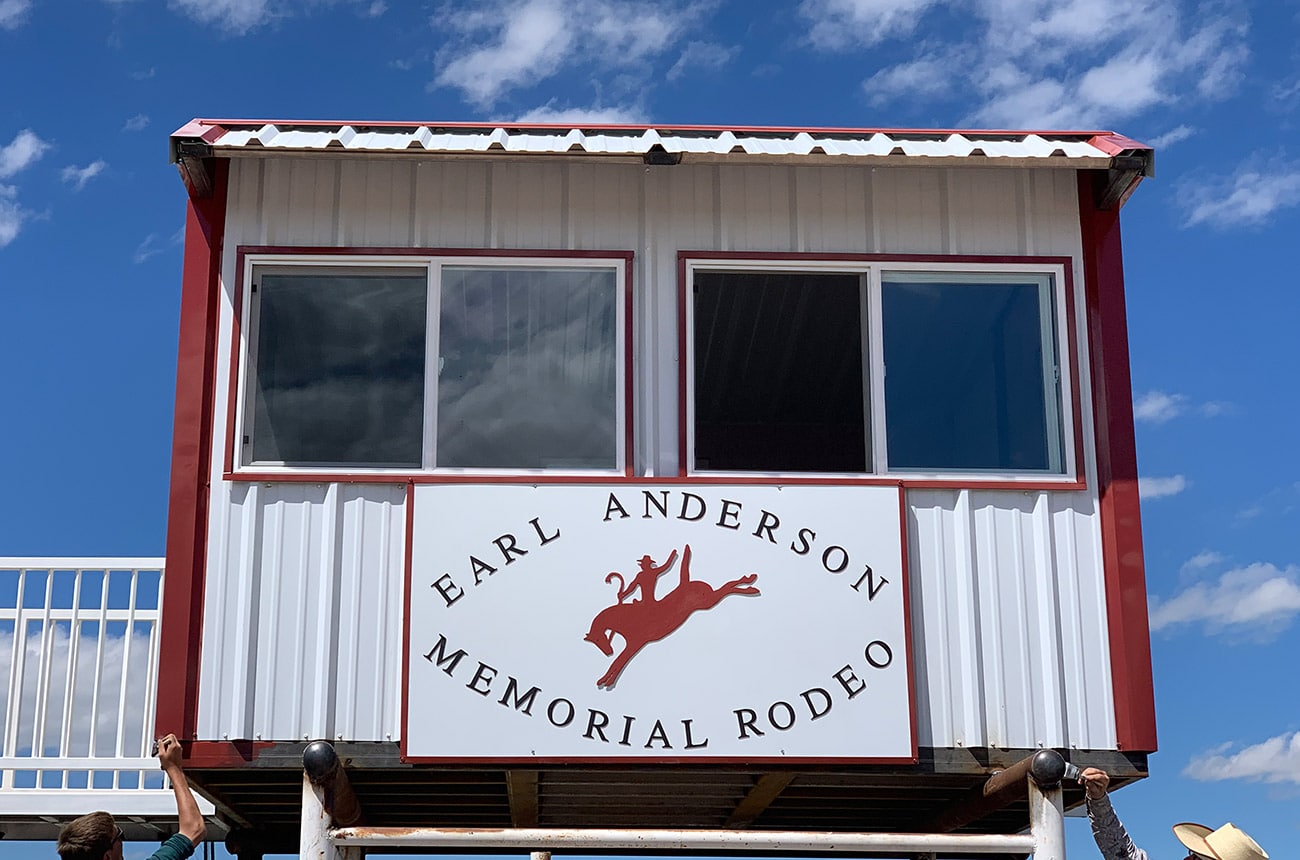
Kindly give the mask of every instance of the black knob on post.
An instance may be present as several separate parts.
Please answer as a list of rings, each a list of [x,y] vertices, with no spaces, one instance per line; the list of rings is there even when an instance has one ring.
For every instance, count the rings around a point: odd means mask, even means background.
[[[1038,785],[1045,787],[1058,784],[1066,773],[1066,763],[1062,755],[1054,750],[1046,749],[1038,752],[1033,755],[1030,766],[1030,775]]]
[[[337,755],[332,745],[328,741],[319,740],[309,744],[303,751],[303,766],[306,773],[311,782],[318,785],[328,782],[340,765]]]

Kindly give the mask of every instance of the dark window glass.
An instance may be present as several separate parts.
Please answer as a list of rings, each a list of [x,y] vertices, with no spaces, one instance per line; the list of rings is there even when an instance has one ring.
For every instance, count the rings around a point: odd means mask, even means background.
[[[426,312],[426,275],[422,272],[354,273],[265,273],[254,279],[257,286],[256,376],[253,380],[251,445],[246,446],[245,462],[417,467],[421,464]]]
[[[611,269],[589,268],[556,269],[444,267],[441,288],[436,460],[439,467],[490,468],[577,468],[610,469],[617,467],[617,396],[618,350],[616,273]]]
[[[1050,282],[1041,277],[1013,283],[1001,278],[885,275],[882,286],[882,314],[888,460],[891,469],[932,470],[1061,471],[1061,429]]]
[[[694,359],[695,465],[696,469],[777,472],[861,472],[867,469],[861,317],[861,277],[855,274],[733,272],[696,272],[694,279]]]

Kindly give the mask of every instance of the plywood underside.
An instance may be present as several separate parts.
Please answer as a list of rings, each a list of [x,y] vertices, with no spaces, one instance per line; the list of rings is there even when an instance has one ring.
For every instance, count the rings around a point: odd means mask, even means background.
[[[469,828],[547,827],[564,828],[709,828],[843,832],[934,832],[933,820],[979,792],[990,775],[1034,751],[922,751],[922,761],[915,766],[831,767],[796,769],[644,766],[638,767],[549,766],[537,769],[455,768],[436,766],[380,766],[380,757],[364,754],[350,757],[348,744],[338,747],[363,812],[363,824],[370,826]],[[299,759],[296,768],[288,744],[281,755],[264,756],[242,768],[193,770],[193,779],[230,819],[236,830],[246,829],[268,852],[294,851],[297,846],[302,773]],[[1073,760],[1105,767],[1118,786],[1147,776],[1146,755],[1074,752]],[[1016,833],[1028,827],[1028,807],[1023,800],[990,812],[958,829],[959,833]],[[1079,805],[1084,797],[1078,786],[1066,785],[1066,808]]]

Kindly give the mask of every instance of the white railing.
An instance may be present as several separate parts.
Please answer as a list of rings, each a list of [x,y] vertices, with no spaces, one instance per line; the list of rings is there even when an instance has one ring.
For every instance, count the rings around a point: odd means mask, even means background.
[[[160,612],[163,584],[163,558],[0,558],[0,678],[8,681],[0,693],[0,807],[6,815],[67,815],[98,809],[136,815],[175,814],[173,796],[151,753],[157,681]]]

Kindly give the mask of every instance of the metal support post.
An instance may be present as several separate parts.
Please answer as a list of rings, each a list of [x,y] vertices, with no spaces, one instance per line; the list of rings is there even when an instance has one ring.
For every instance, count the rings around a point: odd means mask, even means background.
[[[1028,796],[1031,833],[1035,841],[1034,860],[1065,860],[1065,838],[1063,796],[1060,780],[1066,766],[1061,756],[1053,751],[1044,751],[1035,755],[1028,782]]]
[[[355,824],[361,817],[360,810],[345,772],[331,745],[320,740],[309,745],[304,752],[304,767],[299,860],[360,860],[361,849],[353,846],[339,847],[331,841],[331,832],[337,823]]]
[[[343,860],[343,855],[330,841],[329,834],[331,819],[325,808],[322,795],[305,772],[303,776],[299,860]]]

